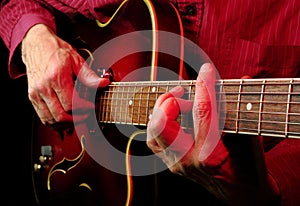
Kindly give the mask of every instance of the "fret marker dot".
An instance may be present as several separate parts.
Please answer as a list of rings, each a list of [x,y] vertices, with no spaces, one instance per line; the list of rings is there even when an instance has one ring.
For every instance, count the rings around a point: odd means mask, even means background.
[[[152,87],[152,92],[155,92],[156,91],[156,87]]]
[[[131,100],[129,100],[129,105],[130,107],[133,103],[133,101]]]
[[[252,104],[250,103],[249,102],[246,106],[246,107],[249,112],[252,108]]]

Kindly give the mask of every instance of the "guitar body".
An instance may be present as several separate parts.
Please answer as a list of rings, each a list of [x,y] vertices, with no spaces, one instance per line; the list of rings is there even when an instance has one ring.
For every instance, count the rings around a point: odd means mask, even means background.
[[[83,123],[75,126],[74,130],[58,131],[41,124],[38,118],[34,118],[32,147],[33,181],[37,202],[43,204],[65,205],[71,201],[73,205],[89,205],[89,201],[98,205],[125,205],[128,194],[128,186],[127,177],[124,173],[126,167],[124,158],[116,159],[112,153],[103,146],[95,144],[95,139],[104,139],[124,155],[128,141],[128,134],[124,135],[120,128],[113,124],[97,124]],[[182,66],[179,59],[169,55],[151,51],[139,52],[132,52],[125,56],[127,47],[133,51],[141,51],[144,47],[158,49],[152,45],[164,44],[158,33],[149,33],[153,36],[142,37],[138,42],[130,41],[126,38],[117,40],[117,43],[109,43],[106,51],[100,48],[110,41],[133,32],[146,30],[153,31],[157,29],[182,35],[181,23],[175,8],[167,1],[124,1],[110,23],[101,28],[97,26],[95,22],[84,22],[84,29],[74,30],[73,34],[80,34],[80,38],[94,54],[92,68],[98,70],[103,68],[108,71],[113,81],[143,81],[156,80],[160,74],[160,70],[152,71],[157,67],[167,67],[177,74],[181,74],[181,78],[188,78],[182,71]],[[155,205],[155,175],[133,177],[133,195],[132,204],[137,205]],[[132,142],[131,153],[139,155],[147,155],[151,154],[144,141]],[[182,53],[182,46],[180,41],[173,45],[163,45],[173,47],[179,57]],[[80,87],[79,91],[83,97],[89,98],[87,90]],[[114,171],[110,168],[120,168],[120,171]],[[141,134],[141,139],[145,140],[146,136]],[[139,129],[132,126],[131,131]],[[119,58],[120,52],[125,57]],[[96,156],[101,157],[100,163]],[[90,56],[86,55],[88,61]],[[88,54],[83,51],[83,55]]]

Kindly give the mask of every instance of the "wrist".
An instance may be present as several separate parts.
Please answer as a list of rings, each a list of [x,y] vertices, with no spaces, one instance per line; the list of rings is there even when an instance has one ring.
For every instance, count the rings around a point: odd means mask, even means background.
[[[22,42],[26,42],[29,39],[39,37],[42,35],[49,34],[49,33],[53,33],[51,29],[47,26],[44,24],[36,24],[30,28],[27,32]]]
[[[37,24],[33,26],[27,31],[27,32],[21,43],[21,55],[22,59],[26,66],[26,57],[28,53],[37,47],[44,44],[45,42],[49,42],[51,37],[53,36],[53,32],[49,27],[44,24]]]

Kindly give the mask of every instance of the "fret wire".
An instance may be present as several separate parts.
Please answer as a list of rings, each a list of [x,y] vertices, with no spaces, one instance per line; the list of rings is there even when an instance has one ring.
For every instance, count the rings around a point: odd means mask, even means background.
[[[221,100],[223,96],[222,92],[224,88],[223,81],[224,80],[220,80],[220,85],[219,89],[220,87],[219,91],[221,92],[216,92],[216,95],[218,95],[218,102],[217,100],[218,104],[218,110],[219,114],[221,111],[221,107],[222,101]]]
[[[106,104],[107,110],[110,112],[107,114],[105,114],[105,120],[108,121],[109,119],[107,118],[110,118],[111,114],[110,109],[108,104]],[[112,93],[107,93],[107,96],[110,97],[108,96]],[[106,98],[108,99],[110,98]],[[109,107],[109,111],[108,109]],[[106,101],[106,103],[107,103],[107,102]]]
[[[98,97],[97,96],[96,94],[96,104],[95,103],[96,107],[96,113],[97,111],[96,116],[96,117],[98,120],[102,117],[100,116],[103,105],[102,106],[103,102],[103,99]],[[97,105],[98,101],[99,103],[99,105]]]
[[[137,87],[137,83],[135,83],[134,90],[133,98],[132,105],[132,116],[131,114],[132,120],[131,122],[133,125],[134,121],[133,123],[134,117],[134,111],[135,101],[134,94],[136,94]]]
[[[127,93],[125,102],[126,102],[125,118],[125,122],[128,118],[129,113],[128,115],[128,109],[130,105],[129,106],[130,97],[129,99],[130,88],[133,88],[131,87],[127,87]]]
[[[146,97],[148,97],[146,101],[147,102],[146,105],[146,110],[145,114],[146,112],[145,123],[147,124],[148,117],[149,115],[149,106],[150,108],[149,104],[150,94],[150,90],[152,92],[151,88],[154,88],[154,86],[152,85],[148,87],[148,96]]]
[[[262,108],[263,104],[262,104],[264,96],[263,97],[263,93],[265,89],[265,80],[263,80],[263,84],[261,86],[261,94],[260,99],[259,110],[259,114],[258,129],[258,135],[260,135],[261,131],[261,125],[262,127],[261,122],[262,118],[262,114],[261,111],[262,113]]]
[[[104,106],[103,104],[104,111],[106,111],[107,107],[106,109],[107,105],[107,99],[109,99],[105,97],[108,95],[105,91],[103,94],[103,100]],[[106,113],[107,112],[102,112],[101,116],[103,117],[101,118],[104,122]]]
[[[170,83],[167,83],[166,87],[166,91],[169,91],[170,89]]]
[[[291,95],[292,87],[293,80],[291,80],[289,85],[288,94],[287,99],[288,97],[287,101],[286,112],[286,121],[285,132],[287,138],[288,130],[289,130],[288,123],[289,118],[290,104]]]
[[[118,103],[117,100],[118,102],[118,95],[119,97],[118,89],[121,87],[116,87],[115,89],[117,90],[113,93],[113,97],[115,96],[115,98],[113,98],[115,105],[114,103],[113,107],[113,111],[114,111],[113,117],[113,121],[116,122],[117,120],[117,115],[118,105],[117,107]]]
[[[102,106],[100,110],[99,108],[99,115],[98,113],[99,119],[104,120],[104,114],[103,110],[105,109],[106,103],[105,104],[106,99],[105,98],[101,98],[102,104]],[[104,94],[103,93],[100,97],[102,96],[103,97],[106,95]],[[101,114],[100,112],[101,111]]]
[[[124,99],[124,97],[125,87],[122,87],[122,92],[120,102],[120,106],[119,104],[120,110],[120,118],[119,116],[121,122],[122,120],[122,112],[123,114],[122,108],[123,110],[122,105],[125,105],[123,104],[122,103]],[[125,106],[127,109],[126,105]]]
[[[141,108],[141,103],[142,93],[139,93],[139,101],[138,105],[139,103],[138,110],[138,114],[137,112],[138,118],[138,124],[140,124],[140,120]],[[141,85],[139,89],[140,89],[141,92],[143,90],[143,86]]]
[[[158,98],[159,94],[158,96],[159,92],[159,87],[157,86],[155,94],[155,99],[159,99]],[[152,108],[152,113],[148,115],[151,115],[149,117],[149,121],[150,121],[152,117],[153,110]],[[155,104],[155,103],[154,102],[154,104]],[[153,107],[154,107],[154,106],[153,105]]]
[[[195,88],[193,92],[193,89],[194,87],[191,80],[189,84],[187,87],[188,88],[186,94],[187,92],[187,96],[188,100],[192,100],[195,95]]]
[[[108,99],[107,104],[108,111],[109,111],[106,115],[106,121],[113,121],[112,118],[112,106],[110,106],[114,103],[112,101],[113,99],[112,98],[113,92],[109,92],[107,95]]]
[[[237,106],[236,121],[236,125],[235,132],[238,133],[239,123],[238,118],[239,120],[239,113],[240,107],[241,95],[242,89],[243,79],[241,79],[240,82],[238,95]]]
[[[104,114],[103,110],[105,107],[105,98],[101,98],[102,97],[106,96],[105,95],[105,93],[102,93],[102,95],[100,95],[100,99],[101,99],[102,103],[102,105],[100,109],[99,110],[98,109],[99,113],[98,115],[99,119],[103,120],[103,112]]]

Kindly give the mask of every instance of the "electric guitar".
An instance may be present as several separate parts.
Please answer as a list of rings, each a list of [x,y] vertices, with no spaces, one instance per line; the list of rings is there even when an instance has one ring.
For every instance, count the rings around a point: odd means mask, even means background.
[[[32,156],[33,162],[33,181],[38,202],[48,201],[67,194],[77,188],[84,188],[102,205],[128,205],[136,201],[133,194],[141,195],[140,200],[145,205],[155,205],[155,185],[149,182],[154,180],[150,173],[155,171],[152,164],[146,170],[144,177],[132,177],[147,181],[147,187],[139,187],[138,191],[134,189],[132,179],[128,179],[138,165],[138,161],[132,163],[128,172],[128,143],[132,137],[145,140],[145,129],[150,118],[155,101],[160,95],[176,86],[180,85],[185,89],[187,98],[193,100],[195,91],[195,77],[191,76],[185,72],[183,59],[185,47],[183,39],[182,22],[176,9],[167,1],[129,1],[125,0],[116,11],[110,20],[104,23],[98,22],[99,29],[91,30],[96,38],[90,38],[91,32],[83,33],[80,37],[89,45],[93,45],[93,55],[88,54],[87,61],[91,62],[92,68],[112,78],[112,83],[104,90],[91,92],[86,88],[79,84],[77,88],[81,96],[92,99],[95,103],[95,112],[90,120],[75,126],[74,130],[62,131],[54,130],[41,124],[37,118],[34,119]],[[220,117],[223,122],[221,130],[226,133],[268,136],[283,138],[300,138],[300,79],[296,78],[288,79],[231,79],[217,80],[216,85]],[[136,141],[131,146],[130,155],[152,156],[143,141]],[[191,117],[181,114],[179,120],[185,128],[192,128]],[[166,71],[160,68],[169,68],[172,72],[166,75]],[[166,52],[168,48],[172,48],[171,55]],[[149,198],[145,197],[145,193],[149,194]],[[87,54],[86,49],[82,52]]]

